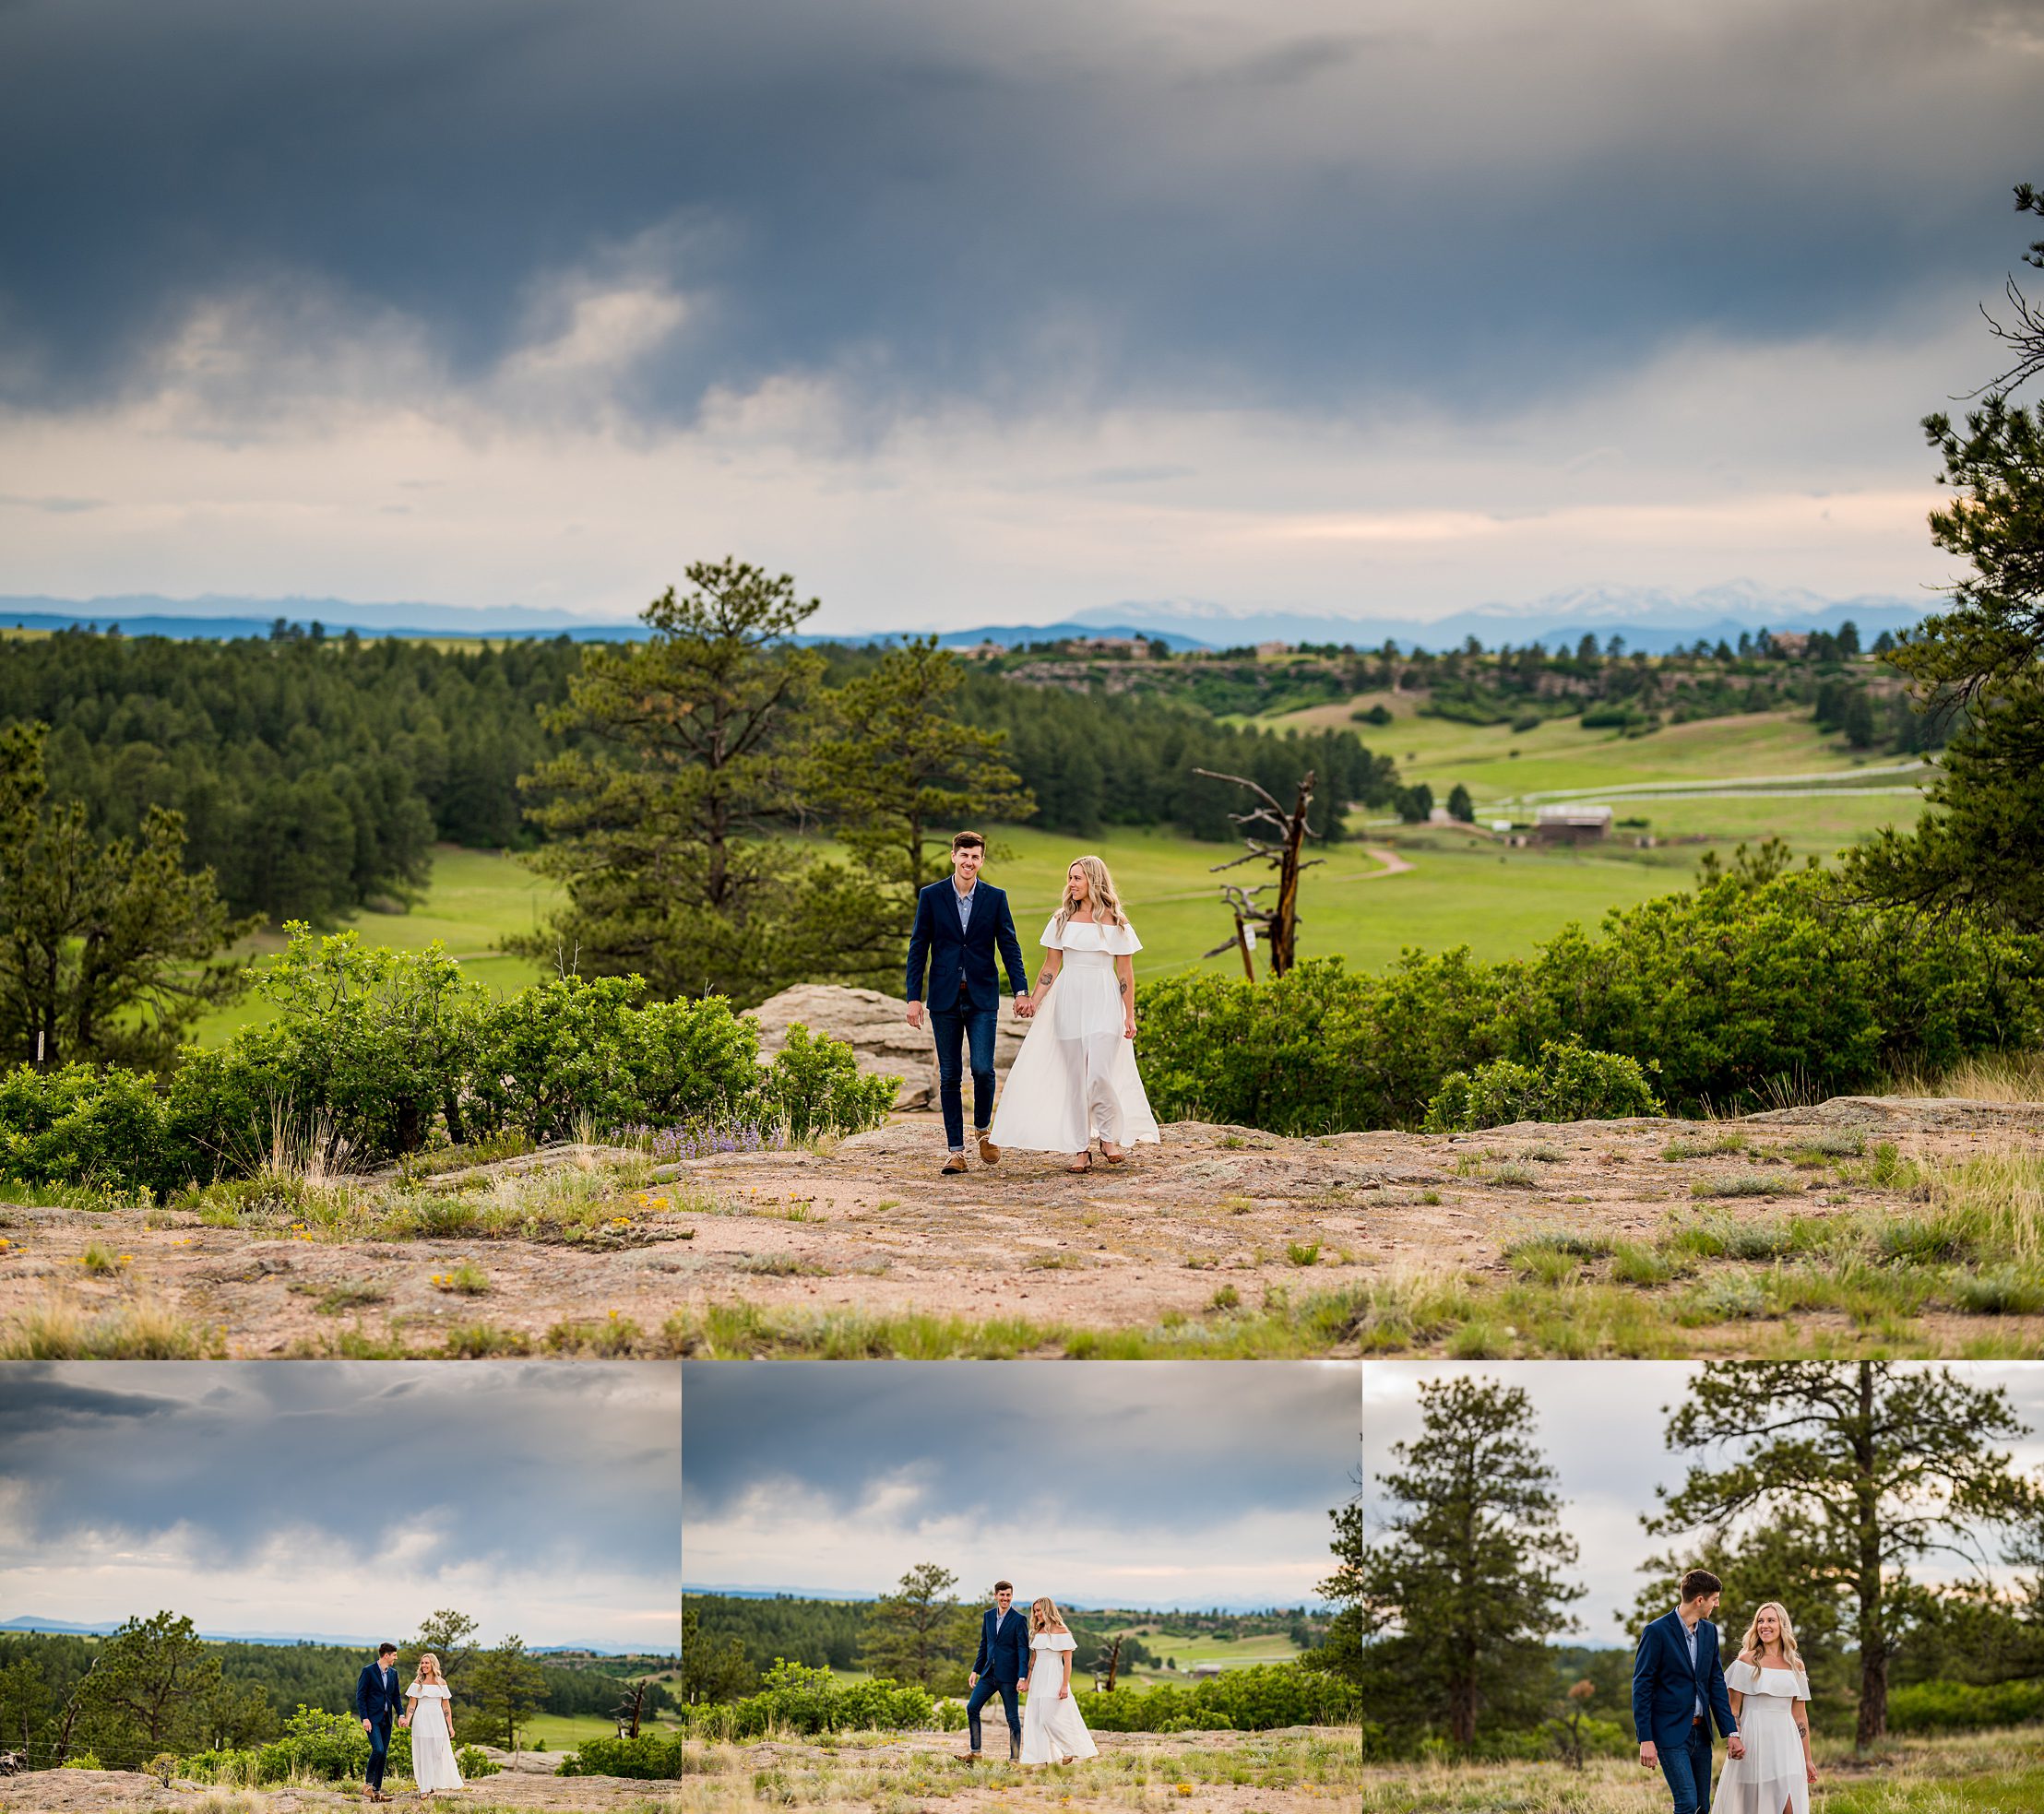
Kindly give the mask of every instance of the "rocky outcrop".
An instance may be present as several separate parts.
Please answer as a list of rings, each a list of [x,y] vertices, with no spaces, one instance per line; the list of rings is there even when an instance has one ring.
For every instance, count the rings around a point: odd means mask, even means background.
[[[937,1081],[933,1041],[927,1018],[920,1030],[908,1026],[903,1000],[873,990],[825,985],[799,985],[781,991],[751,1012],[760,1026],[762,1056],[770,1057],[780,1049],[790,1026],[802,1023],[813,1034],[840,1039],[853,1048],[862,1074],[900,1076],[904,1084],[896,1106],[906,1110],[935,1108]],[[1019,1047],[1028,1026],[1016,1017],[1012,999],[1003,999],[995,1047],[995,1072],[1004,1075]],[[969,1113],[970,1079],[965,1085]]]

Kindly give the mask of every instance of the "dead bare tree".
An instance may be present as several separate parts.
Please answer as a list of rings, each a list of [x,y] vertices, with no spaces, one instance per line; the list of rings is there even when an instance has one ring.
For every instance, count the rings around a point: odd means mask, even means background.
[[[1250,778],[1197,768],[1193,773],[1247,788],[1260,801],[1246,812],[1230,812],[1228,816],[1241,831],[1247,848],[1243,855],[1209,869],[1218,873],[1250,861],[1262,861],[1278,869],[1277,881],[1246,886],[1223,883],[1221,894],[1234,914],[1235,936],[1203,955],[1212,957],[1235,945],[1241,952],[1248,979],[1254,982],[1250,927],[1263,927],[1272,975],[1282,977],[1294,965],[1296,948],[1298,885],[1301,871],[1325,860],[1301,860],[1303,840],[1316,836],[1306,821],[1317,777],[1310,769],[1301,779],[1295,803],[1289,814],[1275,796]],[[1258,905],[1254,897],[1275,884],[1276,903],[1267,907]]]
[[[1120,1654],[1123,1640],[1123,1635],[1116,1635],[1100,1661],[1097,1661],[1094,1667],[1096,1691],[1111,1692],[1115,1686]]]
[[[641,1725],[648,1687],[647,1681],[642,1678],[636,1683],[614,1711],[613,1715],[617,1727],[617,1736],[622,1739],[637,1739],[641,1735]]]

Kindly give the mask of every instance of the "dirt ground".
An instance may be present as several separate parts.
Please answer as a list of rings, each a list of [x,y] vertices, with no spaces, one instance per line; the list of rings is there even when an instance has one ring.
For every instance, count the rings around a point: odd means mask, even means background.
[[[967,1746],[963,1734],[844,1735],[834,1744],[761,1742],[710,1748],[705,1774],[691,1774],[681,1785],[682,1805],[693,1814],[722,1814],[783,1801],[843,1812],[940,1806],[948,1810],[1050,1809],[1077,1814],[1091,1810],[1168,1808],[1203,1814],[1287,1814],[1349,1806],[1362,1770],[1360,1738],[1353,1733],[1301,1728],[1263,1733],[1094,1734],[1099,1757],[1064,1767],[1028,1770],[1005,1763],[1004,1735],[990,1731],[987,1742],[1004,1755],[973,1767],[959,1761]]]
[[[614,1239],[572,1245],[490,1238],[349,1241],[266,1228],[207,1227],[188,1212],[0,1205],[0,1332],[54,1301],[89,1318],[144,1304],[214,1331],[235,1358],[332,1351],[339,1333],[433,1353],[453,1330],[484,1323],[544,1349],[548,1332],[566,1323],[597,1330],[628,1321],[651,1339],[678,1314],[742,1302],[777,1311],[919,1312],[1110,1331],[1202,1314],[1229,1287],[1251,1309],[1271,1293],[1336,1293],[1403,1270],[1443,1267],[1504,1279],[1504,1250],[1531,1234],[1563,1231],[1646,1239],[1704,1215],[1748,1220],[1908,1209],[1907,1192],[1842,1180],[1836,1165],[1812,1168],[1792,1196],[1697,1202],[1693,1183],[1748,1164],[1739,1155],[1663,1160],[1663,1146],[1735,1131],[1780,1154],[1818,1133],[1857,1132],[1919,1160],[1955,1160],[2002,1149],[2044,1149],[2044,1105],[1854,1097],[1726,1122],[1622,1121],[1521,1126],[1453,1137],[1386,1132],[1298,1140],[1197,1122],[1175,1122],[1124,1167],[1070,1177],[1056,1157],[1016,1153],[961,1177],[939,1176],[943,1141],[935,1117],[909,1115],[827,1151],[718,1156],[667,1168],[647,1192],[618,1192],[627,1228]],[[468,1296],[439,1284],[465,1263],[486,1274],[487,1288]],[[80,1263],[89,1243],[117,1257],[117,1271],[97,1275]],[[1523,1175],[1513,1189],[1488,1176],[1503,1161]]]
[[[99,1814],[100,1810],[132,1810],[132,1814],[296,1814],[367,1808],[362,1784],[288,1784],[256,1790],[220,1788],[176,1780],[167,1788],[153,1776],[131,1772],[54,1770],[0,1779],[0,1814]],[[521,1809],[541,1814],[596,1814],[600,1810],[630,1811],[679,1809],[663,1793],[678,1786],[603,1777],[561,1777],[553,1773],[560,1759],[525,1757],[515,1761],[496,1753],[503,1769],[469,1785],[459,1796],[426,1798],[406,1785],[392,1784],[396,1804],[414,1808]]]

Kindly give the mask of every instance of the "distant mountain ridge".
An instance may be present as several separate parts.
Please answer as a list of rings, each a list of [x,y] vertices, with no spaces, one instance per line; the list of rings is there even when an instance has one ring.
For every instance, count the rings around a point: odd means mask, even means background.
[[[1802,588],[1770,588],[1743,579],[1685,593],[1654,587],[1578,587],[1517,604],[1489,604],[1436,619],[1269,611],[1241,612],[1198,599],[1131,600],[1087,608],[1052,623],[990,625],[938,632],[941,646],[957,648],[990,642],[1010,646],[1076,636],[1144,636],[1160,639],[1175,649],[1209,649],[1274,641],[1434,649],[1458,646],[1473,634],[1483,645],[1572,646],[1587,634],[1602,644],[1618,634],[1630,651],[1663,653],[1702,638],[1713,643],[1757,631],[1833,631],[1850,619],[1865,639],[1911,627],[1936,605],[1935,594],[1913,599],[1884,594],[1830,599]],[[255,599],[209,595],[182,600],[141,593],[74,601],[41,596],[0,596],[0,626],[52,631],[84,625],[184,639],[266,636],[276,621],[379,635],[510,638],[565,635],[576,641],[636,641],[647,633],[636,621],[605,621],[520,606],[473,608],[419,603],[363,604],[330,598]],[[926,632],[871,630],[804,635],[804,643],[889,641]]]
[[[307,1644],[357,1647],[372,1651],[388,1633],[368,1636],[318,1632],[274,1633],[202,1630],[197,1634],[204,1642],[279,1646]],[[119,1630],[121,1621],[80,1624],[23,1615],[0,1623],[0,1633],[18,1633],[105,1637]],[[529,1654],[539,1655],[579,1651],[600,1655],[625,1655],[634,1654],[612,1644],[567,1642],[529,1646]]]
[[[684,1583],[683,1594],[765,1600],[781,1598],[833,1604],[866,1604],[881,1598],[880,1593],[785,1586],[731,1585],[708,1585]],[[1134,1612],[1220,1612],[1236,1615],[1262,1615],[1291,1610],[1263,1602],[1241,1601],[1182,1600],[1153,1603],[1138,1607],[1070,1600],[1060,1595],[1060,1603],[1075,1610],[1106,1610]],[[1320,1603],[1308,1599],[1305,1605],[1313,1607]]]

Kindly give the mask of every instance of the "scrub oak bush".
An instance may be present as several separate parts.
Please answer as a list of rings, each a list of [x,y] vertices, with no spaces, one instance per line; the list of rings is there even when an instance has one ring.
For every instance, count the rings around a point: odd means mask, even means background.
[[[268,1166],[371,1170],[434,1144],[518,1136],[533,1144],[630,1127],[785,1125],[794,1138],[858,1132],[884,1120],[897,1087],[892,1079],[862,1077],[850,1048],[796,1027],[772,1064],[758,1062],[758,1028],[722,999],[647,1002],[638,978],[553,979],[498,1001],[435,946],[422,954],[362,948],[352,932],[320,939],[294,925],[287,951],[256,980],[278,1014],[215,1049],[186,1049],[167,1085],[131,1071],[77,1066],[44,1073],[24,1066],[0,1078],[0,1169],[25,1181],[167,1192],[191,1181],[255,1175]]]
[[[1543,1043],[1537,1066],[1528,1067],[1505,1058],[1480,1067],[1473,1074],[1451,1072],[1428,1106],[1423,1126],[1432,1132],[1467,1132],[1525,1120],[1566,1121],[1657,1116],[1663,1111],[1639,1062],[1624,1055],[1588,1050],[1578,1042],[1556,1043]]]
[[[1252,985],[1213,973],[1182,974],[1144,989],[1142,1053],[1151,1099],[1163,1118],[1200,1118],[1296,1134],[1420,1125],[1447,1077],[1506,1061],[1534,1072],[1544,1046],[1569,1044],[1652,1066],[1655,1089],[1677,1112],[1752,1106],[1786,1078],[1836,1093],[1869,1089],[1897,1072],[1940,1073],[1976,1054],[2044,1044],[2044,943],[1954,916],[1941,919],[1854,904],[1832,876],[1747,861],[1705,877],[1697,888],[1609,913],[1594,933],[1573,924],[1527,958],[1482,964],[1464,947],[1433,955],[1411,951],[1381,974],[1352,973],[1337,959],[1307,960],[1282,978]]]
[[[762,1678],[762,1691],[735,1701],[683,1707],[687,1730],[701,1737],[721,1739],[743,1739],[778,1729],[812,1735],[842,1730],[930,1730],[937,1725],[937,1710],[932,1694],[921,1686],[885,1678],[856,1682],[842,1682],[827,1666],[819,1668],[783,1659],[777,1661]],[[581,1749],[586,1759],[592,1749],[586,1744]]]

